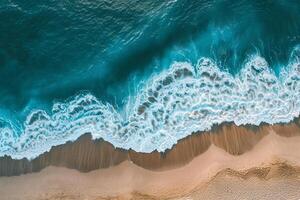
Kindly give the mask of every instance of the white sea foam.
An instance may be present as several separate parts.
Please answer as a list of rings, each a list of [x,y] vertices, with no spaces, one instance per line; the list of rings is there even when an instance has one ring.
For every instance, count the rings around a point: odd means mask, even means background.
[[[144,152],[150,152],[154,150],[163,151],[173,146],[178,140],[187,136],[194,132],[208,130],[215,124],[219,124],[223,122],[233,122],[238,125],[247,124],[259,125],[262,121],[270,124],[290,121],[294,118],[299,116],[300,108],[300,72],[299,49],[295,48],[289,63],[277,78],[264,58],[256,55],[249,58],[238,75],[234,76],[227,72],[221,71],[211,59],[201,58],[195,67],[186,62],[175,62],[169,69],[151,77],[135,98],[133,105],[129,107],[127,118],[122,117],[110,104],[104,104],[90,94],[84,94],[77,96],[70,101],[54,104],[51,115],[42,110],[38,110],[31,113],[24,124],[24,128],[19,135],[8,122],[0,121],[0,156],[9,155],[15,158],[33,158],[48,150],[53,146],[74,140],[84,133],[91,132],[94,139],[101,138],[110,142],[117,147]]]

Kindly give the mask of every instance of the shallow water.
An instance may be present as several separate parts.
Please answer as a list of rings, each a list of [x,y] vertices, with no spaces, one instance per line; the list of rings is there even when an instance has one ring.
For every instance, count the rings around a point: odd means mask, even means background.
[[[251,124],[288,122],[299,115],[300,103],[300,67],[299,63],[300,25],[300,2],[279,0],[271,1],[175,1],[97,1],[79,0],[75,2],[49,1],[33,1],[2,0],[0,4],[0,126],[0,155],[6,154],[17,158],[26,157],[32,158],[56,145],[76,138],[86,132],[92,132],[94,138],[103,138],[116,146],[124,148],[132,148],[138,151],[149,152],[156,149],[162,151],[172,146],[178,140],[194,132],[210,129],[212,125],[227,121],[233,121],[237,124]]]

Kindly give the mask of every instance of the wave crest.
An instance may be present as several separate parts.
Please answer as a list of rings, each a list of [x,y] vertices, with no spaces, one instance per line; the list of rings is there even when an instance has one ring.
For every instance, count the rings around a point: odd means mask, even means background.
[[[293,52],[288,66],[277,77],[264,58],[256,55],[249,58],[240,72],[235,76],[219,68],[213,60],[206,58],[201,58],[195,66],[187,62],[175,62],[169,69],[151,77],[137,95],[133,104],[128,112],[128,117],[122,117],[111,104],[103,103],[91,94],[81,94],[66,102],[54,104],[51,115],[42,110],[33,111],[26,119],[23,130],[18,131],[5,121],[0,121],[0,156],[9,155],[15,158],[33,158],[44,152],[49,150],[52,146],[62,144],[70,140],[74,140],[84,133],[90,132],[94,138],[101,138],[110,142],[117,147],[145,152],[150,152],[154,150],[163,151],[171,147],[180,139],[194,132],[208,130],[215,124],[232,121],[238,125],[247,124],[259,125],[262,121],[270,124],[282,122],[288,122],[299,115],[300,109],[300,73],[299,50],[297,47]]]

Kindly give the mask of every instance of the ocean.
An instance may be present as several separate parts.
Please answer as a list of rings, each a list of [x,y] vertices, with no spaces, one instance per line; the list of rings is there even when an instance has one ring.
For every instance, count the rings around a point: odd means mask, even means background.
[[[174,0],[170,1],[136,0],[80,0],[72,1],[50,0],[1,0],[0,8],[0,156],[8,155],[14,158],[34,158],[54,146],[75,140],[84,133],[91,133],[94,139],[101,138],[120,148],[133,149],[140,152],[163,151],[172,147],[179,140],[193,133],[211,129],[212,126],[226,122],[233,122],[238,125],[269,123],[287,123],[300,115],[300,2],[296,0],[230,0]]]

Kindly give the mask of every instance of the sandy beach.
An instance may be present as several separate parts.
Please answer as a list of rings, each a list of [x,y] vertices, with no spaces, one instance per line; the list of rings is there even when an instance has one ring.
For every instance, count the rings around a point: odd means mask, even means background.
[[[300,200],[300,0],[164,0],[15,0],[0,0],[0,200]]]
[[[6,200],[15,200],[66,199],[86,199],[90,200],[107,199],[296,199],[300,199],[300,149],[299,145],[300,141],[300,136],[288,137],[283,137],[270,130],[270,133],[264,137],[250,150],[240,155],[232,155],[216,145],[210,145],[207,151],[195,157],[191,162],[180,167],[153,171],[139,166],[130,161],[126,160],[115,166],[104,169],[99,169],[84,173],[77,170],[51,166],[46,168],[39,172],[17,176],[5,177],[0,177],[0,189],[1,199]],[[254,195],[251,191],[255,191]]]

